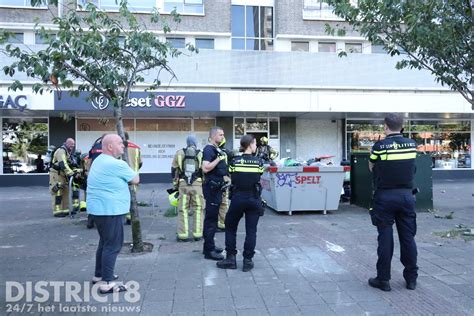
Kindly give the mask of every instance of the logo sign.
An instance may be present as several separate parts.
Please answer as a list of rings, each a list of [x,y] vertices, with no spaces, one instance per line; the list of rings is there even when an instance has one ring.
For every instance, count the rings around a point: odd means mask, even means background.
[[[92,104],[93,108],[100,110],[105,110],[108,106],[109,104],[109,100],[103,96],[97,96],[99,97],[94,97],[92,100]]]
[[[220,111],[220,97],[219,93],[189,92],[178,92],[174,93],[164,92],[155,92],[151,95],[147,92],[132,92],[128,101],[124,106],[124,111],[146,111],[150,112],[157,111],[181,111],[185,112],[190,111]],[[102,96],[92,98],[88,100],[89,93],[82,92],[79,97],[72,97],[68,94],[63,94],[62,98],[55,97],[55,110],[70,110],[93,111],[97,110],[102,111],[109,111],[113,110],[110,100]]]
[[[0,109],[9,109],[9,108],[18,110],[22,112],[27,108],[28,104],[28,99],[26,95],[0,95]]]

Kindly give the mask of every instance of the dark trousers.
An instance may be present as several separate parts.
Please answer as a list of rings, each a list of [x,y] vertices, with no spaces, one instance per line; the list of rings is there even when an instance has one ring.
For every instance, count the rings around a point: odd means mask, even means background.
[[[379,190],[375,193],[374,200],[374,208],[372,214],[373,223],[377,226],[378,234],[378,247],[377,252],[378,256],[377,267],[377,277],[381,280],[388,281],[391,277],[391,262],[394,248],[393,231],[393,223],[395,223],[398,232],[400,245],[400,259],[404,267],[403,275],[406,281],[412,281],[416,280],[418,275],[417,258],[417,247],[414,239],[417,229],[415,207],[415,198],[409,189],[394,189],[392,190]]]
[[[206,252],[213,251],[215,247],[214,237],[217,229],[218,216],[219,212],[219,208],[222,201],[222,193],[219,189],[211,188],[210,183],[203,183],[203,194],[206,202],[205,211],[205,215],[203,229],[204,244],[203,249]]]
[[[253,258],[255,251],[257,232],[257,226],[260,216],[260,210],[262,206],[260,198],[257,198],[253,192],[235,192],[233,195],[228,212],[227,213],[225,221],[225,237],[226,253],[235,255],[237,253],[236,246],[236,236],[239,222],[245,213],[245,221],[246,233],[244,247],[243,257],[249,259]]]
[[[100,238],[98,247],[96,253],[95,277],[101,277],[103,281],[112,281],[114,278],[114,269],[117,257],[122,247],[124,239],[123,225],[124,223],[124,215],[108,216],[97,216],[93,215],[93,220],[97,228]]]

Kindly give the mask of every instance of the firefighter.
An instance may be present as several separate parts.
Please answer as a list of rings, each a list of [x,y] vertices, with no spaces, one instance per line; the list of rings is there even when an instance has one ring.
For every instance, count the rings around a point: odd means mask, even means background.
[[[53,154],[50,171],[50,177],[49,186],[52,197],[53,216],[58,217],[63,217],[69,214],[69,179],[79,174],[79,170],[75,169],[71,166],[72,160],[72,155],[74,151],[75,143],[74,139],[68,138],[62,146],[57,149]],[[79,206],[79,194],[77,186],[73,186],[73,207],[77,209]]]
[[[129,136],[128,132],[125,132],[125,139],[127,143],[127,149],[129,162],[129,166],[137,173],[139,173],[139,170],[143,164],[141,156],[141,151],[139,146],[129,140]],[[125,215],[126,220],[126,224],[130,225],[131,223],[131,214],[130,212]],[[137,193],[138,186],[139,185],[132,185],[133,190]]]
[[[202,187],[202,159],[203,155],[201,151],[197,149],[197,141],[195,136],[191,135],[186,138],[187,147],[177,151],[172,162],[172,167],[173,185],[179,189],[178,209],[177,241],[189,241],[189,217],[194,215],[194,220],[192,234],[195,241],[201,240],[203,235],[203,209],[204,201]]]
[[[226,259],[221,261],[217,262],[217,267],[224,269],[237,269],[236,258],[236,237],[238,225],[242,217],[245,215],[245,224],[246,232],[243,255],[243,266],[242,270],[245,272],[250,271],[254,265],[252,259],[255,253],[257,226],[259,219],[263,214],[263,207],[261,197],[261,191],[260,178],[263,171],[263,161],[258,157],[254,155],[256,148],[256,141],[253,135],[244,135],[240,141],[240,150],[243,154],[233,159],[229,166],[232,183],[230,207],[225,220],[226,229],[225,233]]]
[[[268,144],[268,138],[264,136],[260,139],[260,143],[261,145],[257,147],[256,155],[261,159],[262,159],[264,163],[269,164],[273,164],[273,162],[278,156],[278,151],[277,151]]]
[[[227,213],[229,205],[229,200],[228,196],[229,194],[229,190],[227,189],[223,191],[222,197],[222,201],[220,205],[218,217],[217,232],[221,232],[225,231],[225,217]],[[228,162],[229,161],[231,161],[234,155],[233,152],[225,147],[226,141],[225,136],[219,145],[219,148],[226,153]],[[230,178],[228,174],[224,176],[224,180],[226,183],[230,183]]]

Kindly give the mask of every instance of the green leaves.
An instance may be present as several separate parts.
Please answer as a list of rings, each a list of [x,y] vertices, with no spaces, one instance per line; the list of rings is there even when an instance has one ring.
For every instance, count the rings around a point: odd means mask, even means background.
[[[430,71],[438,82],[449,86],[460,93],[474,107],[472,86],[473,80],[472,72],[474,68],[473,23],[472,9],[470,1],[462,0],[385,0],[381,1],[365,0],[358,0],[358,7],[350,6],[349,0],[324,0],[335,8],[334,13],[344,19],[362,35],[375,44],[382,44],[390,56],[399,55],[403,52],[405,59],[397,63],[397,69],[407,68],[426,69]],[[336,30],[326,24],[326,33],[334,36]]]

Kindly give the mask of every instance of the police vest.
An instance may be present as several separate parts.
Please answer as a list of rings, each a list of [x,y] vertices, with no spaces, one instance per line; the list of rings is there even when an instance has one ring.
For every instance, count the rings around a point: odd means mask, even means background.
[[[400,134],[390,134],[385,139],[375,143],[372,149],[370,157],[370,161],[375,164],[373,171],[374,173],[374,182],[376,189],[395,189],[399,188],[412,189],[414,175],[416,170],[415,161],[417,154],[417,146],[415,141],[411,139],[405,138]]]
[[[253,191],[260,182],[260,177],[264,170],[263,162],[260,158],[253,155],[247,154],[242,155],[234,158],[229,166],[229,172],[231,176],[232,185],[236,191]]]

